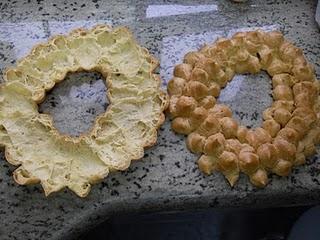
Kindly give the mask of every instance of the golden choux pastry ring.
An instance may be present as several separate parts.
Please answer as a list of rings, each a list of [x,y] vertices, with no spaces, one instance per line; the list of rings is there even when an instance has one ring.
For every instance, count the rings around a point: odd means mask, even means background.
[[[201,154],[198,163],[200,170],[207,174],[211,174],[215,170],[221,172],[233,187],[242,172],[249,176],[251,183],[259,187],[264,187],[268,182],[268,173],[274,173],[280,176],[285,176],[289,175],[293,167],[305,163],[307,157],[315,153],[315,144],[320,142],[319,99],[319,83],[316,79],[313,66],[308,63],[301,50],[285,39],[283,35],[277,31],[268,32],[258,31],[236,33],[231,39],[221,38],[214,43],[207,45],[197,51],[186,54],[182,64],[177,65],[174,70],[174,77],[168,84],[168,90],[170,97],[169,111],[172,117],[172,128],[178,133],[187,135],[187,145],[191,152]],[[221,90],[237,74],[249,73],[254,74],[262,70],[266,71],[272,79],[273,91],[273,104],[263,112],[263,125],[255,129],[250,129],[241,125],[233,118],[231,109],[227,106],[215,102]]]

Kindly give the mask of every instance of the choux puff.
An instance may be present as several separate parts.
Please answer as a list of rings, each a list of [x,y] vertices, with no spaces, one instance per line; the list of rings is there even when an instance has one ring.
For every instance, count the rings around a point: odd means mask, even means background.
[[[212,135],[217,133],[220,131],[220,127],[218,119],[216,118],[211,114],[207,115],[207,112],[204,113],[203,109],[199,115],[201,114],[201,119],[201,123],[197,123],[200,125],[199,126],[195,131],[188,135],[187,141],[187,145],[191,152],[198,153],[203,152],[203,148],[207,138]]]
[[[185,87],[187,81],[185,79],[177,77],[175,77],[170,81],[169,82],[167,88],[168,89],[168,93],[172,96],[181,96]]]
[[[272,118],[265,120],[262,125],[262,128],[266,130],[269,134],[271,137],[275,137],[278,132],[280,131],[281,127],[279,123],[277,122]]]
[[[225,148],[226,146],[225,150],[228,151],[232,152],[238,155],[240,152],[243,146],[241,142],[236,138],[232,138],[230,139],[226,139],[226,143]]]
[[[217,118],[230,117],[232,116],[232,112],[230,108],[227,106],[223,104],[216,104],[213,108],[209,109],[209,113],[210,113],[217,117]]]
[[[190,116],[191,114],[195,109],[197,105],[197,103],[194,98],[185,96],[180,96],[177,100],[174,105],[170,107],[170,111],[173,116],[180,116],[175,118],[174,118],[172,122],[172,127],[176,132],[184,134],[188,134],[192,132],[194,130],[195,126],[192,125],[190,120]],[[172,104],[172,101],[170,101],[170,104]]]
[[[273,108],[283,108],[289,111],[290,112],[292,112],[293,111],[295,107],[294,105],[294,101],[278,100],[277,100],[273,102],[272,105]]]
[[[208,73],[204,70],[198,67],[194,67],[192,70],[190,77],[190,80],[197,81],[202,83],[206,85],[207,86],[209,86],[211,83],[210,77],[209,77]]]
[[[296,47],[291,43],[289,41],[285,41],[280,45],[279,50],[279,55],[282,61],[292,64],[294,60],[295,59],[299,57],[303,57],[303,53],[302,50]]]
[[[198,166],[200,170],[201,171],[206,174],[208,175],[212,174],[213,171],[217,169],[216,168],[217,156],[210,156],[203,154],[197,161]]]
[[[226,140],[225,148],[223,152],[219,157],[217,164],[217,170],[221,171],[226,178],[232,187],[235,183],[238,180],[239,176],[240,170],[238,166],[238,160],[239,162],[238,156],[242,148],[242,144],[236,139],[232,138]]]
[[[221,126],[221,129],[225,137],[225,138],[229,139],[230,138],[235,138],[237,135],[238,125],[237,121],[230,117],[224,117],[220,119],[219,118],[219,122]]]
[[[301,81],[314,81],[315,79],[314,71],[314,67],[306,61],[304,57],[303,56],[299,56],[301,57],[295,59],[294,61],[292,70],[293,76]]]
[[[240,48],[233,57],[230,58],[234,61],[235,66],[235,70],[236,72],[241,74],[246,73],[253,73],[251,74],[258,73],[261,69],[261,65],[258,58],[254,56],[251,55],[246,49],[242,48]]]
[[[177,65],[174,69],[174,77],[181,78],[187,81],[189,81],[193,68],[192,65],[184,63]]]
[[[296,80],[295,79],[293,76],[287,73],[283,73],[281,74],[277,74],[272,77],[272,84],[273,88],[277,87],[279,85],[283,85],[287,86],[291,88],[295,83]]]
[[[297,145],[299,140],[300,140],[300,136],[298,132],[294,129],[289,127],[283,127],[278,133],[276,138],[281,138],[292,144]]]
[[[317,118],[316,112],[313,109],[304,107],[298,107],[293,111],[292,116],[294,117],[298,117],[302,118],[307,126],[311,126],[312,124],[316,122]]]
[[[240,170],[249,176],[250,180],[255,186],[259,187],[263,187],[268,183],[268,179],[267,172],[260,166],[260,162],[259,157],[255,152],[254,148],[249,145],[245,145],[241,150],[239,154],[239,166]]]
[[[195,100],[199,100],[207,96],[208,94],[209,89],[208,88],[206,85],[198,81],[189,81],[186,85],[184,90],[183,92],[185,96],[189,96],[194,98]]]
[[[307,132],[308,131],[310,126],[306,125],[306,123],[302,117],[298,116],[293,116],[289,121],[286,126],[287,127],[291,128],[297,131],[299,135],[299,138],[305,137],[304,136]]]
[[[273,117],[275,121],[277,121],[283,128],[287,123],[290,119],[291,119],[292,115],[287,109],[283,108],[276,108],[273,113]]]
[[[209,136],[206,141],[204,147],[204,152],[206,155],[219,156],[224,150],[226,142],[225,139],[224,135],[221,133],[216,133],[216,134]]]
[[[238,157],[235,153],[228,151],[223,151],[219,157],[217,161],[217,170],[221,172],[226,178],[232,187],[235,184],[239,177],[239,172],[238,161]]]
[[[217,162],[219,157],[222,153],[224,150],[226,142],[224,137],[222,133],[217,133],[208,137],[205,142],[204,147],[204,155],[201,156],[198,161],[198,165],[201,171],[202,171],[207,174],[211,174],[213,170],[215,170],[217,166]]]
[[[268,46],[264,45],[263,45],[258,49],[257,56],[260,60],[261,68],[262,70],[266,70],[271,63],[273,59],[274,54],[274,50],[269,48]]]
[[[204,54],[200,53],[201,52],[193,51],[195,52],[190,52],[185,55],[183,61],[183,62],[191,65],[192,67],[193,68],[197,62],[201,61],[206,58]]]
[[[237,130],[237,136],[238,140],[242,143],[246,143],[247,142],[246,138],[248,131],[249,131],[247,127],[243,126],[239,126]]]
[[[272,49],[276,49],[280,47],[283,43],[284,42],[284,38],[283,34],[279,31],[272,31],[268,33],[263,33],[263,41],[266,45]]]
[[[216,62],[224,66],[228,63],[229,59],[228,53],[231,46],[232,46],[232,41],[231,43],[230,39],[225,39],[221,38],[216,41],[217,43],[218,44],[213,46],[209,45],[205,45],[200,51],[202,53],[208,58],[212,59],[214,58]],[[230,80],[232,77],[231,75]],[[229,71],[224,71],[227,72]],[[233,73],[234,75],[234,70]]]
[[[257,153],[260,159],[261,163],[264,167],[281,176],[286,176],[290,173],[292,165],[292,164],[288,158],[293,157],[294,157],[295,151],[294,145],[289,143],[284,140],[280,140],[273,143],[267,143],[263,144],[257,149]],[[289,151],[290,155],[291,156],[286,156],[286,155]],[[285,159],[282,158],[283,155]],[[284,147],[284,149],[281,148]]]
[[[273,92],[273,96],[274,100],[281,100],[292,101],[293,99],[293,95],[291,87],[290,87],[286,85],[278,85],[274,88]]]
[[[290,143],[285,140],[281,138],[276,138],[273,143],[278,150],[278,160],[274,167],[272,168],[272,172],[273,172],[280,176],[287,176],[290,174],[295,157],[296,152],[296,148],[294,144]]]
[[[272,139],[270,135],[267,131],[262,128],[257,128],[254,130],[248,130],[248,131],[245,138],[246,142],[255,149],[257,149],[261,144],[272,141]]]
[[[258,155],[262,166],[267,169],[271,169],[274,168],[275,165],[278,159],[279,152],[278,154],[278,149],[274,144],[270,143],[263,143],[265,144],[260,145],[257,150],[257,155]]]
[[[212,81],[215,82],[221,86],[221,87],[225,87],[228,81],[229,81],[233,78],[234,74],[234,71],[230,68],[225,69],[227,70],[222,69],[221,65],[218,62],[208,58],[204,60],[195,64],[196,68],[201,69],[207,73],[208,74],[208,78],[212,83]]]
[[[314,126],[302,140],[298,143],[296,156],[295,165],[299,165],[304,164],[306,160],[305,158],[310,156],[316,153],[316,149],[315,145],[320,143],[320,130],[319,126]]]
[[[304,81],[306,82],[300,82],[294,85],[293,87],[293,91],[295,104],[297,107],[301,107],[312,108],[317,98],[316,98],[319,94],[318,90],[317,85],[312,82],[308,82]]]
[[[272,77],[273,76],[277,74],[283,73],[290,72],[291,66],[291,65],[283,61],[279,58],[275,56],[273,56],[271,62],[266,68],[267,73]]]

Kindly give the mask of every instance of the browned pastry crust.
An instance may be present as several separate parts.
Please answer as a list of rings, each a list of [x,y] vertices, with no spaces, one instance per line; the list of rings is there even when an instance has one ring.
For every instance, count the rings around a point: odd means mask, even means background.
[[[308,63],[301,50],[285,39],[281,33],[277,31],[270,32],[256,31],[236,33],[231,39],[220,38],[215,43],[207,45],[198,51],[192,52],[185,55],[183,63],[176,66],[174,70],[174,76],[168,85],[168,91],[171,98],[169,110],[173,118],[172,127],[176,132],[188,135],[187,146],[193,152],[202,154],[198,161],[199,169],[209,175],[215,170],[222,172],[233,187],[241,172],[247,174],[253,185],[263,188],[268,182],[268,173],[272,172],[282,176],[290,174],[292,167],[304,163],[306,157],[315,153],[315,145],[320,141],[319,110],[319,82],[316,80],[313,67]],[[229,107],[216,103],[216,99],[219,95],[221,89],[232,79],[235,74],[248,73],[257,73],[262,70],[266,71],[272,78],[274,103],[262,113],[264,121],[261,127],[251,130],[239,125],[236,120],[232,118],[232,113]]]

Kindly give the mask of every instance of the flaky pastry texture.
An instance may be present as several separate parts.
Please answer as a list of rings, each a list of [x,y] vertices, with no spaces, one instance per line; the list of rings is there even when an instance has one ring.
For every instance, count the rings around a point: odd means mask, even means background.
[[[158,65],[158,61],[150,55],[146,49],[139,46],[127,28],[121,27],[113,29],[104,25],[99,25],[89,30],[79,29],[72,31],[68,36],[55,36],[46,43],[35,46],[29,55],[19,61],[15,67],[6,71],[4,75],[5,82],[0,88],[0,144],[5,147],[5,155],[8,162],[19,167],[14,171],[13,176],[17,183],[24,184],[41,183],[46,195],[67,187],[81,197],[85,197],[89,192],[92,184],[106,177],[111,170],[124,170],[129,167],[131,160],[140,159],[144,154],[144,147],[153,145],[156,141],[158,128],[164,121],[164,111],[168,102],[166,94],[160,90],[160,78],[152,72]],[[106,78],[107,88],[107,93],[110,103],[105,113],[98,116],[91,130],[79,137],[71,137],[60,134],[54,126],[52,119],[49,115],[39,113],[37,104],[44,100],[46,92],[53,88],[56,83],[62,81],[68,72],[84,71],[98,71]]]
[[[293,166],[305,163],[307,157],[315,153],[315,145],[320,142],[319,99],[319,82],[316,78],[313,67],[308,63],[301,50],[285,39],[279,31],[266,32],[258,31],[236,33],[231,39],[221,38],[214,43],[205,46],[198,51],[186,54],[182,64],[177,65],[174,70],[174,76],[168,84],[168,90],[170,97],[169,111],[172,117],[172,127],[176,132],[187,135],[187,146],[192,152],[201,154],[198,163],[200,170],[207,174],[211,174],[215,170],[222,172],[232,186],[237,182],[240,172],[247,174],[252,184],[259,187],[264,187],[268,182],[268,174],[271,172],[283,177],[289,175]],[[273,91],[273,104],[263,112],[263,125],[255,129],[250,129],[240,125],[232,116],[232,112],[228,106],[216,103],[216,99],[219,95],[221,89],[237,74],[250,73],[255,74],[262,70],[266,71],[272,79]]]

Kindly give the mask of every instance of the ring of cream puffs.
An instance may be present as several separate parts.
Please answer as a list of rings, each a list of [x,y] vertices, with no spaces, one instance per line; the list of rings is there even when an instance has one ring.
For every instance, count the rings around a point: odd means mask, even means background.
[[[283,35],[277,31],[268,32],[258,31],[236,33],[231,39],[221,38],[214,43],[205,46],[198,51],[190,52],[185,55],[182,63],[174,68],[174,77],[168,82],[168,90],[170,97],[169,111],[172,117],[172,129],[178,133],[187,135],[187,145],[191,152],[201,154],[198,163],[200,170],[207,174],[211,174],[214,170],[219,171],[226,177],[232,187],[239,178],[240,171],[248,175],[252,184],[258,187],[264,187],[268,182],[268,173],[274,173],[280,176],[285,176],[289,175],[293,167],[305,163],[307,157],[315,153],[315,144],[320,142],[319,101],[319,83],[316,78],[313,67],[308,63],[301,50],[285,39]],[[273,104],[263,112],[263,125],[255,129],[249,129],[239,124],[232,116],[232,112],[228,106],[215,102],[221,90],[237,74],[250,73],[255,74],[262,70],[266,71],[272,79],[273,91]]]

